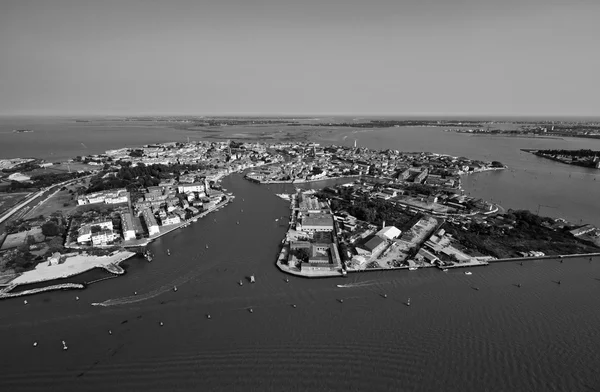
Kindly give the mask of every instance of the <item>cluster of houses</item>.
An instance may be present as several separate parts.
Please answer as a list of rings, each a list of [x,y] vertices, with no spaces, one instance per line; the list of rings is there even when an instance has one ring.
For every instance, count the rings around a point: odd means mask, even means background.
[[[130,201],[129,192],[123,189],[119,189],[80,196],[78,200],[79,204],[105,203],[112,204],[130,202],[131,206],[130,212],[120,213],[121,231],[116,230],[111,219],[97,221],[83,225],[78,229],[77,243],[86,245],[99,246],[108,245],[121,238],[126,241],[134,240],[146,236],[152,237],[161,233],[160,227],[177,225],[201,213],[212,209],[225,198],[223,193],[210,187],[206,178],[203,182],[185,183],[177,183],[173,180],[162,181],[158,186],[149,187],[134,201]]]
[[[97,204],[101,203],[106,204],[116,204],[125,203],[129,202],[129,192],[124,189],[113,189],[115,190],[110,190],[92,193],[78,196],[77,201],[78,205]]]

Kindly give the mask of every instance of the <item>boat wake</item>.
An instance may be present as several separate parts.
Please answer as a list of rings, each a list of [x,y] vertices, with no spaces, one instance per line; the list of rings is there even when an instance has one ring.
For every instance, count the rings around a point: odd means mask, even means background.
[[[92,303],[91,306],[102,306],[106,307],[110,306],[125,305],[141,302],[154,298],[168,291],[172,291],[175,286],[181,286],[200,275],[208,269],[211,269],[219,265],[207,264],[195,269],[190,273],[173,280],[170,282],[146,293],[111,299],[100,302]]]
[[[370,280],[372,281],[368,281],[353,283],[337,285],[338,288],[357,288],[366,287],[374,285],[381,283],[375,280]]]

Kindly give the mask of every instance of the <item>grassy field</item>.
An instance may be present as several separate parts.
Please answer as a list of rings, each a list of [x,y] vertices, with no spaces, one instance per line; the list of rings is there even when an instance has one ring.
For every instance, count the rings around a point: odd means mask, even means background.
[[[66,189],[68,190],[60,191],[54,195],[42,204],[31,210],[24,216],[24,219],[28,219],[36,217],[40,215],[49,216],[50,214],[59,210],[63,212],[63,214],[67,214],[73,210],[77,207],[77,203],[73,194],[68,193],[69,189],[75,189],[71,186]],[[68,202],[68,207],[63,205]],[[71,200],[72,196],[74,199]]]
[[[23,200],[28,193],[11,193],[7,194],[0,194],[0,214],[5,212]]]
[[[39,168],[25,173],[30,176],[47,174],[56,173],[64,173],[69,172],[69,167],[72,173],[81,170],[85,171],[89,171],[99,169],[103,166],[92,166],[77,162],[75,162],[68,165],[62,163],[58,165],[53,165],[46,168]]]

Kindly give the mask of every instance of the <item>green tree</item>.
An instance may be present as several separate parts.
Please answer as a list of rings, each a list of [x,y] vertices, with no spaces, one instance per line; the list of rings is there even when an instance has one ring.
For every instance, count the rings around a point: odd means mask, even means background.
[[[55,222],[51,221],[47,221],[41,226],[42,232],[45,236],[47,236],[51,237],[56,236],[60,234],[60,229],[58,225]]]

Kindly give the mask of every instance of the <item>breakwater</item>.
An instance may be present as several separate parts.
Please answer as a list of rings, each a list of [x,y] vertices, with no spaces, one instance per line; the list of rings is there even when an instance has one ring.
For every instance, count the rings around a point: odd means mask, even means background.
[[[36,294],[44,292],[56,290],[79,289],[83,289],[86,287],[84,284],[72,283],[65,283],[63,284],[54,285],[45,287],[21,291],[13,293],[9,291],[10,292],[0,292],[0,299],[20,297],[21,296]]]

